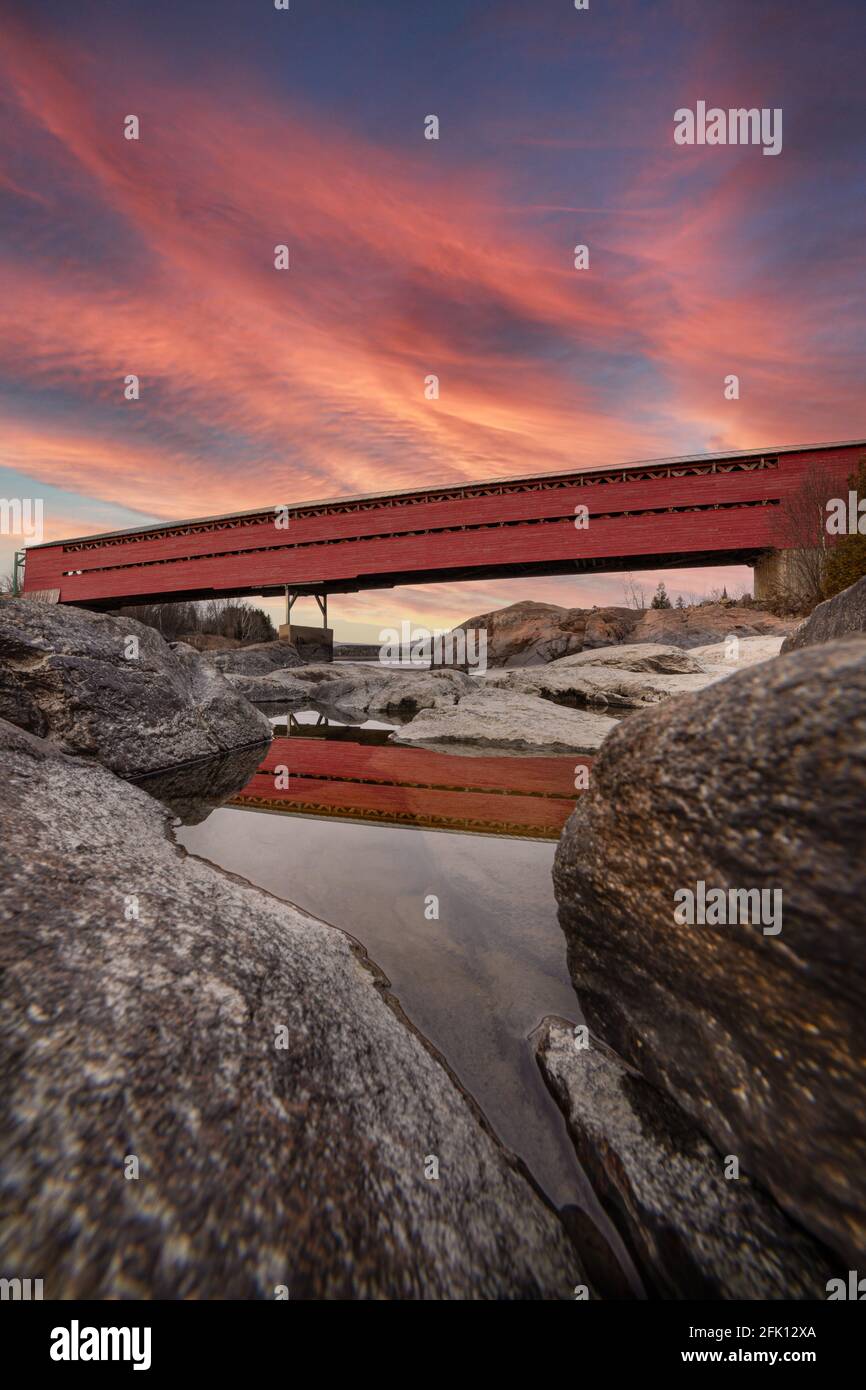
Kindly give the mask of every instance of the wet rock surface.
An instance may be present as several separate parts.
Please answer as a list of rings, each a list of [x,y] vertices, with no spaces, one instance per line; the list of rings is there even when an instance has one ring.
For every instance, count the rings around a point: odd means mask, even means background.
[[[168,814],[145,792],[6,723],[0,723],[0,770],[5,788],[0,841],[0,960],[6,980],[0,1035],[3,1071],[0,1173],[6,1214],[0,1246],[3,1271],[44,1270],[46,1298],[271,1298],[282,1284],[293,1298],[566,1298],[584,1278],[565,1230],[434,1054],[403,1017],[381,974],[349,936],[182,852],[168,839]],[[437,1158],[438,1180],[424,1175]]]
[[[738,673],[707,690],[627,717],[606,742],[557,849],[554,878],[573,980],[585,1015],[596,1033],[659,1090],[675,1099],[720,1152],[738,1156],[742,1171],[770,1193],[791,1218],[855,1267],[866,1251],[866,1071],[866,959],[862,950],[866,868],[866,644],[857,639],[804,650]],[[677,925],[674,894],[701,881],[709,887],[782,892],[782,931],[767,935],[759,923]]]
[[[457,703],[422,712],[400,729],[391,739],[398,743],[448,747],[449,752],[474,752],[486,748],[498,748],[511,752],[554,753],[588,752],[596,749],[615,726],[615,721],[607,716],[590,710],[565,709],[535,695],[507,689],[500,689],[491,682],[478,681]]]
[[[785,640],[782,650],[785,652],[819,644],[836,639],[866,634],[866,575],[854,584],[817,606],[809,616]]]
[[[781,638],[761,637],[739,640],[737,659],[732,659],[729,642],[699,649],[700,656],[672,646],[656,643],[623,645],[583,651],[539,666],[466,673],[449,668],[423,669],[344,663],[301,666],[264,675],[227,675],[226,679],[245,697],[263,705],[275,704],[298,709],[311,704],[348,714],[387,715],[404,723],[406,741],[479,747],[592,751],[613,726],[584,720],[582,727],[544,708],[540,701],[574,710],[610,711],[618,715],[699,689],[777,651]],[[423,724],[412,717],[426,711]],[[485,722],[479,731],[479,714]]]
[[[199,824],[226,801],[246,786],[260,764],[267,745],[259,745],[241,749],[204,760],[150,774],[135,780],[137,785],[165,806],[185,825]]]
[[[249,698],[263,703],[271,700],[286,703],[324,705],[358,713],[402,713],[406,719],[419,710],[452,704],[473,687],[472,679],[464,673],[450,669],[414,669],[340,662],[332,664],[312,664],[285,671],[276,671],[267,677],[235,677],[236,687]]]
[[[134,775],[270,740],[268,720],[185,643],[170,647],[156,631],[131,619],[23,599],[6,599],[0,605],[0,716],[40,737],[49,738],[75,753],[92,756],[119,773]]]
[[[775,1203],[744,1177],[725,1177],[725,1159],[675,1104],[652,1087],[598,1038],[589,1037],[589,1046],[576,1048],[574,1026],[560,1018],[546,1018],[533,1035],[536,1058],[549,1088],[562,1109],[580,1161],[623,1236],[651,1292],[669,1299],[824,1299],[827,1281],[836,1271],[824,1251],[784,1216]]]

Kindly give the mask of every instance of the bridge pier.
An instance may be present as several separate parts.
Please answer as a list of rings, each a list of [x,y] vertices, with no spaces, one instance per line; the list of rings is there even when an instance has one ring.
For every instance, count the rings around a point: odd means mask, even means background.
[[[763,555],[754,566],[753,596],[756,600],[770,601],[777,597],[795,595],[801,592],[804,587],[805,573],[814,561],[810,550],[793,549],[773,550]]]
[[[321,595],[313,594],[322,615],[323,624],[321,628],[306,625],[292,624],[291,619],[291,612],[295,602],[306,595],[298,594],[286,586],[285,592],[286,602],[286,622],[279,626],[278,635],[280,639],[292,642],[306,660],[333,662],[333,630],[327,626],[327,592]]]

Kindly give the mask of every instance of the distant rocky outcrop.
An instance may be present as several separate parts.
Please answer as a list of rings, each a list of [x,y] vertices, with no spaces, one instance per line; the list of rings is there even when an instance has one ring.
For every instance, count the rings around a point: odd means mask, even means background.
[[[682,609],[639,610],[625,607],[582,609],[525,601],[467,620],[457,628],[487,630],[487,663],[490,668],[532,666],[547,663],[585,650],[627,643],[656,644],[689,648],[722,641],[729,636],[786,635],[794,623],[754,607],[741,607],[732,603],[702,604]]]
[[[9,599],[0,604],[0,717],[79,754],[92,756],[121,774],[138,774],[270,740],[269,721],[186,644],[168,645],[157,631],[132,619],[24,599]]]
[[[733,635],[740,639],[762,636],[783,638],[792,629],[793,620],[750,605],[742,606],[729,602],[703,603],[679,609],[646,609],[640,613],[638,622],[631,630],[628,641],[635,643],[661,642],[688,649],[721,643]]]
[[[840,638],[866,635],[866,575],[854,584],[817,606],[809,616],[786,638],[782,648],[783,652],[795,650]]]
[[[591,646],[608,646],[625,640],[641,615],[626,607],[586,610],[530,601],[523,601],[465,621],[454,631],[477,629],[486,630],[487,664],[492,668],[542,664]]]
[[[585,1277],[561,1221],[495,1137],[436,1054],[408,1024],[380,972],[351,937],[178,849],[167,835],[168,815],[151,797],[93,762],[66,756],[50,745],[0,720],[0,964],[5,980],[0,1047],[0,1181],[5,1198],[0,1260],[3,1272],[38,1271],[46,1299],[568,1299]],[[155,689],[142,685],[136,715],[147,726]]]
[[[833,1251],[845,1270],[866,1260],[866,1071],[866,958],[862,952],[866,872],[866,642],[856,639],[810,648],[739,672],[712,688],[630,716],[607,738],[557,850],[554,878],[573,980],[588,1023],[605,1043],[684,1110],[721,1155],[735,1155],[743,1173],[772,1195],[788,1216]],[[683,889],[697,893],[714,889],[766,892],[764,923],[679,925],[673,915]]]

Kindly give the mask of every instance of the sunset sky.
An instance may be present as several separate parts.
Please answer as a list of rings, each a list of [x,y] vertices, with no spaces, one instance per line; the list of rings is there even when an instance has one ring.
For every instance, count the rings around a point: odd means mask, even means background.
[[[689,453],[866,436],[866,275],[866,5],[863,0],[591,0],[588,12],[558,0],[295,0],[285,13],[269,0],[0,0],[0,496],[45,499],[46,538],[359,492]],[[611,576],[431,586],[338,597],[331,603],[339,637],[366,637],[404,617],[442,626],[522,597],[574,605],[623,601],[622,578]],[[708,105],[783,108],[784,145],[776,158],[755,147],[675,146],[674,110]],[[747,569],[664,575],[675,594],[749,585]],[[0,569],[7,571],[20,540],[0,536]],[[123,400],[123,377],[140,376],[141,400]],[[590,270],[573,269],[574,244],[590,246]],[[290,246],[291,270],[274,270],[275,244]],[[727,374],[740,375],[741,400],[723,398]],[[126,115],[140,117],[140,140],[123,139]],[[425,400],[424,378],[440,377],[440,400]],[[440,140],[423,138],[427,115],[439,116]]]

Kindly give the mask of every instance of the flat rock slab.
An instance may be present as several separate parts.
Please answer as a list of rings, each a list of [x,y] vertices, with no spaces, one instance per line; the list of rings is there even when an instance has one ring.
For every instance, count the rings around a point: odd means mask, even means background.
[[[271,740],[269,721],[186,643],[170,647],[155,630],[130,619],[22,599],[0,602],[0,717],[79,754],[91,756],[121,774],[142,773]]]
[[[649,643],[634,643],[587,649],[561,658],[550,663],[545,670],[563,670],[582,667],[586,665],[614,667],[621,670],[633,672],[649,672],[665,674],[700,674],[705,670],[696,653],[690,653],[681,648],[666,644]]]
[[[647,670],[635,671],[612,664],[598,664],[583,662],[575,666],[553,661],[551,665],[510,672],[490,678],[489,686],[535,696],[548,701],[580,709],[588,708],[629,710],[660,702],[673,696],[702,689],[715,678],[707,672],[688,674],[662,674]]]
[[[659,1093],[600,1040],[590,1035],[588,1047],[577,1048],[573,1024],[559,1018],[546,1018],[533,1035],[537,1061],[548,1086],[563,1111],[579,1159],[624,1238],[648,1286],[664,1299],[825,1299],[827,1281],[836,1272],[821,1248],[787,1219],[776,1205],[745,1177],[725,1178],[725,1161],[674,1103]]]
[[[519,752],[575,753],[595,751],[615,726],[617,721],[596,712],[560,707],[536,696],[498,687],[491,681],[463,696],[457,704],[440,707],[418,715],[391,737],[394,742],[436,746],[448,745],[451,752],[475,752],[480,748],[496,748]]]
[[[145,792],[0,722],[0,769],[5,789],[0,840],[0,963],[5,973],[0,1052],[5,1080],[0,1118],[0,1170],[5,1212],[0,1254],[3,1271],[38,1272],[48,1298],[273,1298],[283,1284],[292,1298],[447,1299],[566,1299],[585,1281],[564,1227],[484,1123],[433,1051],[405,1021],[381,974],[349,936],[180,850],[169,838],[167,813]]]
[[[585,1015],[595,1032],[685,1110],[721,1152],[739,1156],[741,1169],[769,1191],[792,1218],[837,1252],[848,1270],[866,1259],[866,960],[863,948],[866,854],[866,643],[858,639],[805,649],[735,674],[704,691],[627,717],[606,741],[556,850],[554,879],[572,976]],[[765,890],[769,909],[781,892],[781,932],[768,934],[761,923],[675,922],[676,894],[688,889],[697,897],[699,882],[711,889]]]
[[[260,679],[237,678],[240,687],[251,699],[262,700],[271,698],[284,701],[287,695],[295,702],[329,706],[364,713],[402,713],[407,719],[418,710],[452,704],[473,687],[469,675],[452,669],[418,670],[341,662],[337,664],[310,665],[288,671],[277,671],[264,682]],[[265,693],[270,686],[277,690],[272,697]]]
[[[688,654],[708,670],[716,672],[721,668],[723,674],[732,674],[736,671],[771,659],[780,654],[785,639],[779,634],[738,637],[734,646],[730,640],[692,648]]]

